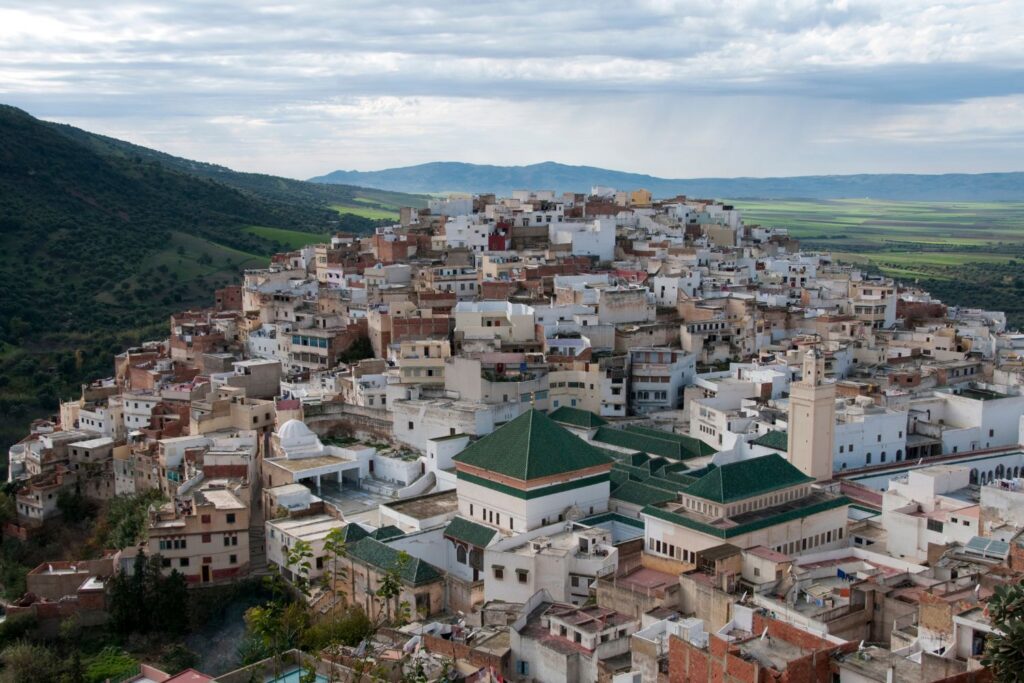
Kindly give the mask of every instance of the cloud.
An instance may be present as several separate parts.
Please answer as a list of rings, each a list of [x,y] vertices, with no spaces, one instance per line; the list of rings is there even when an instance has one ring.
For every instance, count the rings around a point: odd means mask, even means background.
[[[1020,129],[990,114],[1024,94],[1024,45],[1017,33],[1019,7],[1011,0],[960,3],[730,0],[715,2],[657,0],[635,3],[567,2],[343,2],[117,2],[98,5],[43,0],[0,4],[0,98],[48,118],[67,121],[177,153],[255,170],[310,176],[339,166],[373,168],[442,158],[522,164],[548,158],[674,175],[694,175],[709,167],[724,175],[812,171],[868,171],[889,166],[893,148],[914,144],[917,157],[902,160],[907,171],[974,169],[983,159],[994,168],[1012,168],[1016,159],[991,147],[1019,148]],[[921,140],[951,149],[950,157],[920,153]]]

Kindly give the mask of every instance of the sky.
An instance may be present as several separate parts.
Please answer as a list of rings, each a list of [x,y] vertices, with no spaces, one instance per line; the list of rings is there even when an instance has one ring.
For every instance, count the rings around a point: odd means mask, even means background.
[[[182,156],[247,170],[304,178],[339,169],[373,170],[440,160],[510,165],[555,161],[679,178],[897,172],[940,173],[1024,170],[1024,4],[1019,0],[966,2],[761,0],[611,2],[447,0],[435,3],[347,0],[278,3],[201,1],[80,3],[0,0],[0,101],[38,115]]]

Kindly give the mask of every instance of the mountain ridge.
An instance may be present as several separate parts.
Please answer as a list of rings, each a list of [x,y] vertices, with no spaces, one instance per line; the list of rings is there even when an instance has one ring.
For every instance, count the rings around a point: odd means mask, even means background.
[[[589,166],[563,164],[551,161],[519,166],[505,166],[444,161],[372,171],[339,170],[312,178],[309,182],[349,184],[400,192],[429,193],[456,191],[479,193],[492,192],[506,195],[517,189],[553,189],[557,191],[586,192],[594,185],[612,186],[624,191],[644,187],[658,197],[669,197],[681,194],[696,197],[739,199],[846,199],[865,198],[912,201],[1024,201],[1024,172],[919,174],[866,174],[674,179]]]

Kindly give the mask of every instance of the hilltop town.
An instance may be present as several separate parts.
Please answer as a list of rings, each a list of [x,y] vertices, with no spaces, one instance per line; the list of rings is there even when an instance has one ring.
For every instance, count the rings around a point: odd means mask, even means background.
[[[112,587],[149,557],[194,590],[276,575],[315,623],[360,609],[375,626],[359,643],[283,651],[233,672],[195,672],[190,681],[246,681],[308,668],[327,680],[358,680],[368,660],[391,680],[653,682],[668,681],[990,681],[985,642],[1002,633],[988,602],[1024,576],[1024,336],[1009,329],[1003,312],[950,307],[917,288],[806,250],[785,229],[746,222],[738,209],[718,201],[597,187],[584,194],[537,191],[435,198],[370,235],[336,234],[329,241],[274,255],[267,267],[245,270],[240,283],[210,292],[210,307],[173,313],[164,337],[112,356],[109,377],[86,384],[10,449],[8,470],[15,508],[3,534],[26,541],[68,522],[69,501],[146,500],[141,533],[94,557],[54,557],[27,572],[25,596],[6,605],[7,619],[26,613],[55,631],[68,620],[100,625],[110,620]],[[135,680],[172,680],[144,666]]]

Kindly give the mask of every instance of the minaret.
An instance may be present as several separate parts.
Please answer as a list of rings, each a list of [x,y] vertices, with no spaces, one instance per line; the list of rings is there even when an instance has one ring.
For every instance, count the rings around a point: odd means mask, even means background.
[[[788,456],[791,463],[803,472],[819,481],[831,480],[833,472],[833,459],[835,412],[835,383],[825,383],[824,361],[814,349],[805,353],[803,364],[803,375],[801,381],[792,383],[789,402],[788,435]]]

